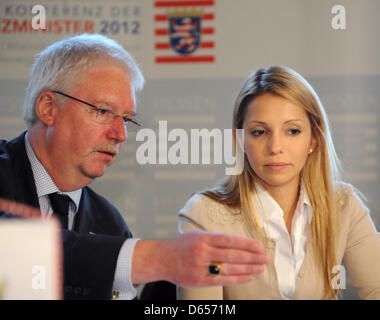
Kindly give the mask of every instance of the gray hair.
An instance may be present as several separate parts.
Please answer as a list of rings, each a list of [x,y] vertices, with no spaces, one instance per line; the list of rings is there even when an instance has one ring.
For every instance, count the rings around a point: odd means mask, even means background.
[[[73,88],[77,76],[89,68],[99,64],[110,62],[125,70],[131,80],[135,101],[135,93],[142,89],[145,81],[143,76],[133,57],[117,42],[105,36],[97,34],[82,34],[56,42],[44,49],[38,56],[33,65],[29,82],[27,88],[23,108],[23,118],[29,127],[35,123],[38,119],[36,112],[35,106],[37,99],[42,92],[46,90],[57,90],[68,91]]]

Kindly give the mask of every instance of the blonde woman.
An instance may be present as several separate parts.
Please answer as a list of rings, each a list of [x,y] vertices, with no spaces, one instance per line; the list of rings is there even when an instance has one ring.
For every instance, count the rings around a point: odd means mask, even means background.
[[[179,233],[197,229],[247,236],[261,240],[272,259],[261,274],[256,275],[254,280],[245,284],[222,287],[194,288],[178,288],[178,298],[183,299],[328,299],[335,298],[345,280],[345,274],[349,274],[362,299],[380,299],[380,240],[366,208],[351,185],[341,182],[339,172],[339,164],[332,141],[325,111],[315,91],[303,77],[289,68],[274,66],[259,69],[248,77],[238,95],[235,103],[233,117],[233,129],[244,129],[244,140],[234,137],[235,141],[244,153],[244,170],[239,176],[229,176],[214,188],[195,194],[179,213]],[[230,271],[231,265],[215,263],[209,267],[211,277]]]

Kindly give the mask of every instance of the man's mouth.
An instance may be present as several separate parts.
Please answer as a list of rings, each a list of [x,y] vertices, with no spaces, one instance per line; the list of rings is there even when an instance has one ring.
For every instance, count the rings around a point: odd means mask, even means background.
[[[111,156],[113,157],[117,154],[115,152],[105,151],[99,151],[99,152],[110,155]]]
[[[103,155],[104,155],[104,156],[107,160],[111,160],[115,157],[117,153],[113,151],[99,150],[97,150],[97,152]]]

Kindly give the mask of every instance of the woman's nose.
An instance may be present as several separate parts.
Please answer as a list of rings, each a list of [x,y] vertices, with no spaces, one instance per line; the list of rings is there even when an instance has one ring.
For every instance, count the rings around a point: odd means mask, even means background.
[[[268,139],[268,150],[270,154],[275,154],[282,153],[283,151],[282,139],[280,135],[278,134],[273,134],[270,137],[269,141]]]

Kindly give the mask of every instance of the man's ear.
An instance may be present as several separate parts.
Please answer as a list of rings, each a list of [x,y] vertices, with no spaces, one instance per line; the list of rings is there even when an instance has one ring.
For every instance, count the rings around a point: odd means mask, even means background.
[[[36,102],[36,112],[38,117],[44,124],[48,126],[52,126],[54,123],[54,121],[57,109],[57,104],[55,95],[50,91],[49,92],[48,90],[41,93]]]

